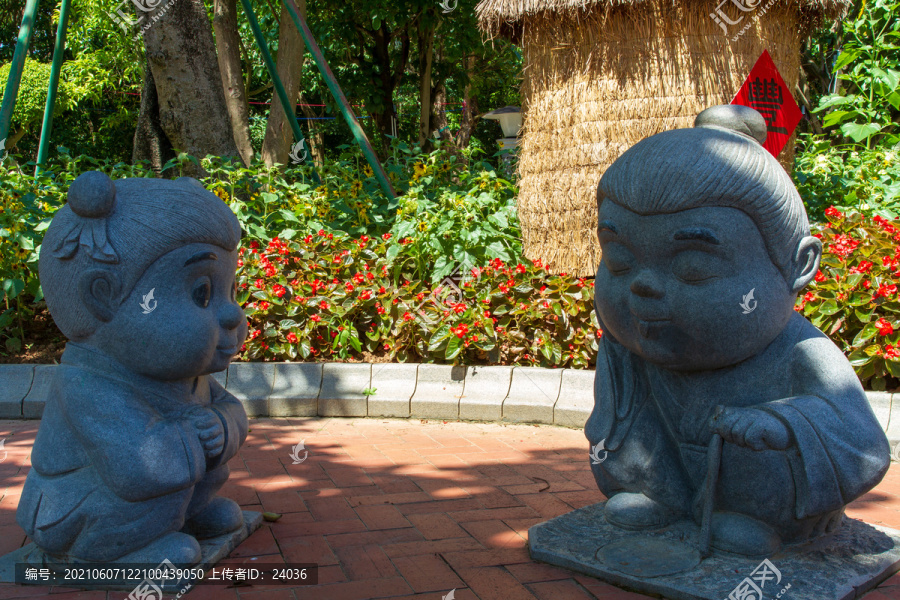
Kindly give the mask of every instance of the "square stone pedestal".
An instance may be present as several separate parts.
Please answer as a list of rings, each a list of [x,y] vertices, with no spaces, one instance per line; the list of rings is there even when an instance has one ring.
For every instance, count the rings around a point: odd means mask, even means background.
[[[680,523],[659,531],[647,532],[632,532],[610,525],[603,515],[604,503],[598,503],[572,512],[529,528],[529,549],[533,559],[589,575],[626,589],[674,600],[722,600],[752,598],[756,600],[852,600],[861,597],[900,568],[900,531],[875,526],[845,517],[843,525],[834,535],[805,546],[799,551],[788,551],[768,557],[754,559],[715,553],[703,560],[697,551],[698,528],[691,523]]]
[[[190,568],[205,573],[219,561],[225,558],[242,542],[262,525],[262,514],[254,511],[243,511],[244,527],[217,537],[199,541],[201,548],[201,561]],[[0,583],[15,583],[16,565],[21,564],[39,569],[44,567],[44,553],[36,547],[33,542],[15,551],[0,557]],[[137,583],[130,583],[125,585],[105,584],[78,585],[69,583],[56,585],[69,588],[77,588],[93,590],[108,590],[131,591],[135,589]],[[194,582],[188,579],[176,581],[156,581],[152,583],[165,594],[176,594]],[[51,585],[39,579],[28,583],[39,585]],[[80,567],[87,565],[76,565]]]

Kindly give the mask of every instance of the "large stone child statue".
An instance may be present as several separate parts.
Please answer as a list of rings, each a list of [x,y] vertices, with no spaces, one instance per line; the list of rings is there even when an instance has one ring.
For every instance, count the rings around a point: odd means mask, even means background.
[[[243,344],[247,331],[246,317],[235,300],[235,276],[240,225],[227,206],[195,180],[184,178],[176,181],[129,179],[112,182],[105,174],[93,172],[80,176],[70,187],[67,205],[58,212],[44,237],[39,264],[42,287],[53,319],[69,340],[55,375],[33,449],[32,464],[15,517],[52,565],[86,561],[194,564],[201,559],[199,540],[236,530],[243,525],[242,511],[234,501],[215,495],[229,475],[227,463],[247,437],[248,421],[242,405],[208,374],[224,370]]]
[[[816,275],[823,246],[810,230],[803,204],[788,174],[762,146],[767,126],[759,112],[740,106],[719,106],[702,112],[693,128],[670,131],[645,139],[624,153],[603,175],[598,191],[601,264],[596,275],[595,309],[604,331],[596,367],[595,406],[585,428],[592,447],[603,441],[607,459],[591,466],[600,488],[609,498],[604,510],[608,523],[630,530],[657,529],[687,518],[699,523],[707,474],[707,449],[714,432],[724,440],[711,520],[712,546],[741,555],[769,555],[787,545],[812,539],[840,527],[845,506],[875,486],[889,468],[889,446],[850,364],[838,348],[793,308],[798,294]]]

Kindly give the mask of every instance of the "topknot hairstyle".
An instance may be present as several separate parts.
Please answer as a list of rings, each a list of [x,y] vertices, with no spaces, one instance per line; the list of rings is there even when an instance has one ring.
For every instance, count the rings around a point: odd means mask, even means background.
[[[759,229],[773,264],[786,272],[802,239],[810,235],[810,228],[804,205],[790,177],[780,164],[761,144],[765,141],[766,123],[761,114],[749,107],[727,105],[710,107],[698,115],[693,128],[668,131],[644,139],[623,153],[605,172],[598,187],[598,208],[606,199],[642,215],[667,214],[700,207],[728,207],[741,210],[751,218]]]
[[[181,178],[175,181],[155,179],[125,179],[114,182],[102,172],[92,171],[79,176],[70,186],[66,205],[57,212],[45,235],[40,252],[39,269],[42,288],[49,309],[58,327],[70,339],[76,341],[90,337],[97,324],[76,294],[83,275],[92,269],[105,269],[118,280],[117,296],[120,303],[127,297],[148,267],[164,254],[190,243],[207,243],[232,251],[239,245],[241,236],[240,225],[236,217],[222,200],[205,189],[200,182],[190,178]]]

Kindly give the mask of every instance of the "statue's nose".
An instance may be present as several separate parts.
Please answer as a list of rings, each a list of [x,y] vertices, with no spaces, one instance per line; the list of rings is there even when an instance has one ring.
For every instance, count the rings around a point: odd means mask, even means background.
[[[638,296],[648,298],[661,298],[664,294],[664,288],[659,278],[649,269],[642,269],[632,281],[630,288],[633,293]]]
[[[227,330],[233,330],[241,323],[245,316],[240,306],[234,303],[228,303],[221,307],[218,314],[218,318],[221,326]]]

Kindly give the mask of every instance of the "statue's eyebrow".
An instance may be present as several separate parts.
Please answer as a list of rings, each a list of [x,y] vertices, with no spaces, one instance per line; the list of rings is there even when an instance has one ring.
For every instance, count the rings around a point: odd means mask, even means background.
[[[213,252],[206,251],[204,252],[200,252],[196,254],[187,260],[184,265],[186,267],[192,264],[205,260],[218,260],[218,256]]]
[[[618,234],[618,230],[616,226],[612,221],[607,219],[599,223],[598,227],[598,231],[602,231],[606,230],[614,234]]]
[[[699,227],[683,228],[675,232],[673,239],[677,241],[699,241],[714,245],[721,245],[721,242],[714,232],[706,228]]]

